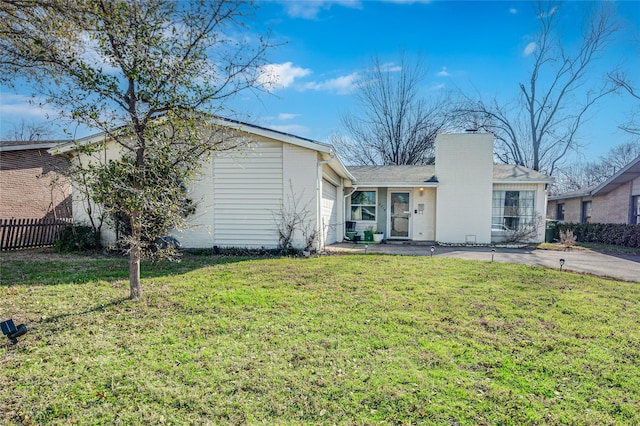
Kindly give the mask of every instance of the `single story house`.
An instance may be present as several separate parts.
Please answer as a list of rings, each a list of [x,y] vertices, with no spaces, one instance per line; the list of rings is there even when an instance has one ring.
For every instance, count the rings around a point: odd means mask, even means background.
[[[284,209],[298,208],[297,212],[306,222],[299,227],[320,231],[316,237],[316,244],[329,244],[342,239],[344,219],[342,206],[342,195],[346,182],[351,182],[353,178],[330,145],[261,127],[226,119],[215,119],[216,125],[229,130],[228,137],[243,138],[243,149],[218,152],[202,165],[199,175],[189,188],[190,196],[196,204],[196,211],[189,219],[190,228],[172,233],[186,248],[237,247],[276,247],[279,243],[278,227]],[[119,157],[121,148],[101,134],[57,146],[50,152],[60,155],[66,155],[78,161],[107,161]],[[74,186],[74,222],[89,223],[84,193]],[[76,156],[77,144],[100,144],[101,148],[91,159],[84,155]],[[102,241],[107,244],[114,242],[117,236],[113,230],[102,227]],[[299,228],[294,236],[294,246],[305,246],[303,229]],[[101,212],[95,205],[92,211]]]
[[[544,227],[542,223],[546,213],[546,188],[553,180],[548,176],[525,167],[510,165],[494,165],[493,160],[494,135],[487,133],[465,133],[461,134],[439,134],[436,140],[435,166],[371,166],[347,167],[356,178],[346,190],[353,195],[345,197],[347,218],[356,222],[356,230],[363,231],[370,228],[383,231],[388,239],[423,241],[436,241],[442,243],[472,243],[485,244],[499,242],[512,238],[515,232],[527,228],[532,229],[523,239],[531,241],[544,241]]]
[[[48,150],[58,145],[59,141],[0,141],[0,219],[12,219],[71,218],[72,213],[71,192],[71,183],[65,175],[68,164],[65,158],[55,157],[50,154]]]
[[[549,219],[572,223],[606,223],[629,224],[640,224],[640,156],[639,156],[601,184],[581,190],[569,192],[549,197],[547,215]]]
[[[353,224],[359,233],[369,229],[382,231],[387,239],[487,244],[502,241],[518,230],[529,229],[528,240],[541,242],[544,238],[543,219],[546,215],[546,189],[552,178],[524,167],[493,164],[494,135],[486,133],[442,134],[437,137],[435,166],[385,166],[345,167],[331,145],[244,123],[219,119],[217,123],[251,140],[251,149],[218,153],[203,165],[199,178],[190,185],[190,195],[197,204],[196,213],[189,218],[190,228],[173,234],[188,248],[235,247],[275,247],[279,244],[278,223],[284,210],[297,209],[306,222],[307,229],[316,233],[315,248],[344,240],[347,224]],[[87,222],[86,210],[80,208],[81,200],[74,196],[74,219]],[[59,154],[73,154],[76,144],[71,142],[51,151]],[[117,151],[107,140],[101,159],[115,158]],[[302,228],[296,234],[295,245],[303,248],[306,234]],[[98,135],[78,142],[94,143],[105,138]],[[115,235],[107,231],[102,237],[106,242],[113,241]]]

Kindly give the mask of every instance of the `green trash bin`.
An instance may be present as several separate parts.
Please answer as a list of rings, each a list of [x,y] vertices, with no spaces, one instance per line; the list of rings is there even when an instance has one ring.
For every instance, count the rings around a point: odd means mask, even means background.
[[[545,242],[550,243],[555,239],[555,230],[557,223],[556,221],[548,220],[546,224],[545,233]]]
[[[554,240],[555,230],[554,228],[546,228],[545,233],[545,242],[550,243]]]

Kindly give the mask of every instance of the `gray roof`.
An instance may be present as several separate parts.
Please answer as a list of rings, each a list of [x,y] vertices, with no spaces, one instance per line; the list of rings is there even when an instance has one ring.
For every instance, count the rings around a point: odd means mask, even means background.
[[[640,155],[612,176],[592,190],[591,195],[601,194],[606,194],[616,189],[630,181],[640,177]]]
[[[494,169],[493,176],[494,182],[502,182],[500,181],[508,182],[513,181],[522,182],[553,183],[553,178],[545,174],[523,166],[513,165],[507,165],[501,164],[499,165],[494,165]]]
[[[36,149],[48,149],[56,146],[67,141],[54,140],[38,140],[36,141],[0,141],[0,151],[14,151]]]
[[[362,185],[365,184],[375,186],[436,186],[438,181],[435,175],[435,165],[425,165],[415,166],[348,166],[348,169],[355,178],[355,182]],[[542,173],[525,167],[513,165],[494,165],[493,172],[493,178],[494,182],[520,182],[551,183],[554,179]]]
[[[435,179],[435,166],[431,165],[423,166],[417,166],[348,166],[347,168],[355,178],[357,183],[379,185],[383,186],[391,184],[418,185],[426,183],[438,183]]]
[[[560,194],[549,196],[549,201],[560,200],[572,198],[586,197],[591,196],[591,192],[597,187],[596,186],[592,186],[585,188],[567,192]]]
[[[607,179],[603,182],[597,185],[575,191],[568,192],[549,197],[549,201],[573,198],[593,196],[598,194],[603,195],[617,189],[630,181],[640,177],[640,156],[638,156],[615,174]]]

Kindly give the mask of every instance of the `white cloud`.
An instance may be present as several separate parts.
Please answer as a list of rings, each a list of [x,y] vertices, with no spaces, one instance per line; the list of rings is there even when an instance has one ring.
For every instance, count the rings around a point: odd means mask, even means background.
[[[509,11],[510,14],[514,15],[518,13],[518,9],[514,8],[510,8]]]
[[[404,4],[428,4],[432,2],[432,0],[384,0],[384,1],[389,3]]]
[[[530,55],[536,50],[537,46],[535,42],[529,42],[525,48],[524,47],[523,54],[524,56],[528,56]]]
[[[443,77],[447,77],[450,76],[449,72],[447,71],[447,67],[445,66],[443,66],[440,72],[437,73],[437,76]]]
[[[258,79],[258,83],[264,86],[269,91],[273,91],[291,86],[294,82],[296,78],[304,77],[312,73],[310,69],[293,66],[292,61],[280,64],[269,64],[264,66]]]
[[[288,0],[281,2],[283,5],[289,17],[307,19],[316,19],[320,10],[328,10],[334,5],[353,8],[361,8],[361,0],[316,0],[294,1]]]
[[[429,90],[432,91],[439,91],[445,89],[446,85],[443,83],[439,83],[441,84],[434,85],[429,87]]]
[[[355,72],[348,75],[335,78],[319,82],[312,82],[305,84],[304,89],[320,91],[330,91],[342,95],[352,93],[355,87],[356,82],[359,77],[359,73]]]
[[[0,114],[3,118],[3,122],[11,118],[16,119],[27,119],[31,120],[40,119],[44,120],[50,117],[54,117],[58,115],[58,110],[46,104],[40,99],[29,96],[2,92],[0,96],[2,100],[0,104]]]
[[[278,120],[285,121],[293,119],[300,116],[300,114],[286,113],[280,113],[277,118]]]
[[[268,127],[274,130],[281,132],[286,133],[303,136],[309,133],[309,128],[305,126],[301,125],[293,124],[288,125],[269,125]]]
[[[98,47],[98,43],[95,39],[91,38],[89,34],[83,31],[80,36],[80,40],[78,47],[84,60],[91,66],[102,70],[106,74],[115,74],[121,70],[112,64],[109,60],[100,53]]]
[[[380,71],[387,72],[398,72],[402,71],[402,66],[398,65],[396,65],[392,62],[388,62],[383,64],[380,66]]]

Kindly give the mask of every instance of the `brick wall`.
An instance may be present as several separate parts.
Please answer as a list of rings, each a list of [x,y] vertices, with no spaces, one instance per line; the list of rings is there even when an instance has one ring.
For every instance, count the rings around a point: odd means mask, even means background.
[[[0,152],[0,218],[13,218],[71,217],[71,186],[69,180],[57,172],[67,167],[66,159],[51,156],[45,149],[28,149],[26,150],[6,151]]]
[[[597,223],[628,223],[629,215],[631,188],[632,182],[629,182],[603,196],[597,195],[593,197],[593,209],[592,222]]]
[[[569,223],[581,223],[581,217],[582,201],[588,201],[591,197],[579,197],[571,199],[559,200],[557,202],[564,202],[565,208],[565,213],[564,222]]]

